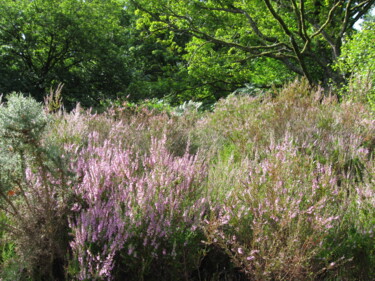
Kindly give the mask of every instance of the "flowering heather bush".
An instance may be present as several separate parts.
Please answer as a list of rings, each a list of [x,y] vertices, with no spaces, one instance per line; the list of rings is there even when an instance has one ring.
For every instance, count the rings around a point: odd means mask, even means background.
[[[76,108],[70,112],[60,111],[53,115],[53,122],[49,125],[48,132],[46,137],[49,141],[59,145],[67,147],[72,146],[79,145],[83,146],[87,145],[87,139],[89,134],[93,131],[100,131],[100,137],[102,141],[107,137],[111,127],[115,121],[105,115],[94,114],[89,110],[82,109],[78,103]]]
[[[355,278],[360,275],[365,281],[373,273],[374,261],[373,228],[375,204],[369,199],[374,193],[373,168],[375,124],[367,108],[359,103],[339,103],[331,97],[323,98],[319,90],[315,92],[300,83],[295,83],[282,91],[276,98],[231,97],[220,102],[214,112],[200,122],[197,135],[203,146],[208,148],[208,142],[215,143],[211,149],[218,152],[211,162],[208,181],[211,201],[211,219],[207,221],[206,232],[208,242],[220,246],[231,256],[234,263],[245,271],[251,280],[302,280],[336,276]],[[203,132],[207,135],[204,139],[198,135]],[[350,271],[357,272],[351,275]]]
[[[374,181],[375,167],[373,159],[368,152],[363,152],[365,157],[370,157],[362,168],[366,172],[361,180],[348,176],[342,183],[340,187],[346,194],[345,200],[342,201],[341,218],[339,227],[332,229],[324,244],[320,257],[328,257],[333,260],[345,260],[346,264],[335,264],[334,268],[329,271],[323,272],[322,276],[328,279],[341,278],[348,280],[370,280],[375,273],[375,244],[373,243],[375,230],[375,185]],[[343,257],[347,258],[346,261]]]
[[[188,115],[179,117],[171,115],[165,112],[152,111],[144,107],[137,108],[117,107],[110,108],[105,112],[101,114],[93,114],[91,110],[83,110],[79,105],[71,112],[58,112],[55,116],[54,122],[50,125],[48,138],[54,142],[65,146],[74,145],[87,145],[87,137],[92,132],[98,132],[101,144],[107,139],[121,139],[123,147],[132,147],[132,150],[137,151],[142,154],[150,151],[152,137],[160,139],[165,135],[167,137],[166,144],[169,151],[174,155],[182,156],[185,152],[188,146],[193,153],[197,149],[190,144],[190,136],[195,127],[198,115],[195,111]]]
[[[214,112],[201,120],[197,127],[195,138],[202,149],[219,151],[225,146],[232,146],[241,155],[246,155],[253,157],[255,153],[267,154],[267,149],[272,138],[277,142],[283,140],[287,131],[293,139],[294,145],[305,153],[309,154],[322,164],[331,163],[335,172],[343,177],[350,173],[354,176],[351,162],[356,161],[355,151],[363,149],[372,152],[375,147],[375,124],[371,115],[366,106],[359,103],[339,103],[331,97],[323,97],[321,89],[310,89],[305,83],[294,82],[280,92],[276,98],[272,99],[268,97],[233,96],[218,103]]]
[[[166,139],[153,139],[149,155],[139,155],[129,149],[124,149],[121,141],[115,142],[107,139],[103,144],[98,143],[98,135],[94,132],[90,136],[88,146],[79,153],[78,159],[74,165],[77,173],[80,178],[80,183],[75,187],[75,191],[80,200],[74,207],[77,213],[71,224],[74,236],[71,246],[77,258],[79,267],[78,279],[84,280],[111,279],[116,255],[130,262],[137,263],[139,278],[149,270],[151,261],[162,266],[163,261],[169,261],[169,267],[175,262],[175,268],[168,268],[172,272],[178,268],[180,262],[185,262],[184,266],[192,266],[191,262],[198,258],[199,253],[190,252],[190,257],[184,256],[189,248],[199,244],[199,235],[198,228],[205,210],[205,199],[202,195],[202,182],[205,177],[205,169],[197,160],[197,156],[192,156],[186,153],[181,157],[173,157],[166,149]],[[123,264],[124,268],[117,270],[129,271],[129,264]]]
[[[209,181],[213,194],[212,198],[216,198],[219,209],[214,209],[214,214],[208,222],[206,230],[209,243],[217,244],[227,250],[235,263],[245,271],[251,280],[304,280],[312,278],[312,274],[318,272],[314,266],[313,259],[321,249],[324,239],[340,218],[340,205],[343,195],[336,183],[336,179],[331,166],[318,164],[308,157],[299,154],[297,149],[293,145],[293,138],[287,137],[280,143],[271,143],[267,150],[267,158],[257,157],[253,160],[243,159],[238,166],[233,168],[226,180],[219,178],[220,184],[213,179]],[[213,173],[221,174],[220,165],[217,172],[213,167]],[[218,183],[222,190],[217,190]],[[225,168],[231,164],[227,163]]]
[[[375,246],[374,241],[375,207],[374,173],[375,123],[368,106],[353,100],[338,101],[332,97],[324,97],[322,89],[312,89],[304,81],[293,83],[280,91],[260,97],[233,96],[219,102],[214,111],[203,114],[192,112],[177,116],[143,107],[115,107],[99,115],[77,108],[71,114],[61,110],[50,116],[32,99],[12,96],[7,105],[0,106],[0,129],[0,252],[0,279],[9,280],[25,279],[40,280],[216,280],[347,280],[370,280],[375,273]]]
[[[175,155],[182,156],[186,151],[187,146],[192,150],[196,149],[189,142],[191,133],[194,129],[199,116],[198,112],[191,112],[191,114],[178,117],[171,115],[166,112],[161,112],[150,110],[144,107],[141,107],[134,112],[132,110],[129,114],[129,108],[114,108],[108,112],[109,116],[121,122],[116,122],[117,129],[112,129],[110,138],[123,138],[124,145],[133,146],[137,151],[148,152],[150,148],[152,138],[161,138],[165,135],[167,137],[166,142],[169,151]]]

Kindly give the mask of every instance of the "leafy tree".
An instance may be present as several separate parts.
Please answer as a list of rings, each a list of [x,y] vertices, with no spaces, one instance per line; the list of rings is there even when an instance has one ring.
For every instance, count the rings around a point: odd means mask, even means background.
[[[68,96],[64,98],[72,101],[79,100],[87,104],[93,103],[106,96],[112,97],[125,91],[133,74],[130,70],[127,52],[127,29],[122,27],[127,24],[125,12],[119,2],[114,0],[106,1],[95,0],[89,1],[65,0],[37,0],[33,1],[23,0],[1,0],[0,5],[0,67],[2,74],[0,81],[0,92],[21,91],[30,93],[40,101],[50,87],[61,82],[65,84],[64,91]]]
[[[251,80],[253,74],[260,64],[269,74],[269,69],[276,68],[286,79],[292,73],[305,76],[311,84],[322,82],[326,84],[330,81],[341,83],[343,78],[338,72],[333,70],[330,66],[341,54],[342,41],[344,36],[353,32],[353,25],[375,4],[374,0],[359,1],[347,0],[333,0],[321,1],[317,0],[299,1],[258,0],[250,1],[222,0],[218,1],[208,0],[171,1],[163,0],[148,1],[144,0],[128,0],[131,4],[138,8],[140,16],[139,25],[149,27],[151,31],[158,31],[166,29],[177,34],[188,34],[194,38],[186,45],[188,68],[190,73],[197,76],[208,75],[215,75],[219,80],[229,75],[230,79],[224,80],[224,84],[231,80],[235,84],[243,80],[242,75]],[[199,65],[209,65],[206,69]],[[214,85],[221,85],[218,80]],[[227,70],[224,74],[222,68]]]
[[[136,100],[139,98],[162,98],[166,99],[170,102],[176,102],[178,94],[185,91],[187,86],[187,74],[184,65],[183,53],[185,53],[183,46],[192,38],[189,36],[180,35],[167,32],[156,32],[150,31],[146,28],[137,28],[134,7],[128,5],[127,13],[133,16],[129,27],[131,46],[129,49],[130,56],[136,66],[137,75],[132,80],[128,90],[130,100]]]
[[[374,112],[375,112],[375,36],[375,21],[368,20],[362,25],[362,30],[349,39],[343,46],[341,55],[336,63],[335,67],[342,72],[343,75],[349,78],[349,84],[343,89],[346,95],[348,95],[352,98],[359,98],[369,102]]]

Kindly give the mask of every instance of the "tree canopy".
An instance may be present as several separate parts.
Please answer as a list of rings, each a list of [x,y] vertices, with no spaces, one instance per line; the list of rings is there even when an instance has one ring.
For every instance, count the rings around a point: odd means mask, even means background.
[[[8,93],[13,91],[29,93],[40,101],[51,87],[64,83],[64,100],[69,103],[81,102],[85,105],[95,105],[106,99],[129,99],[133,101],[146,98],[163,98],[173,103],[179,103],[190,99],[213,102],[246,85],[250,88],[267,88],[281,85],[297,76],[305,76],[311,84],[342,84],[346,78],[340,69],[331,67],[341,55],[343,43],[357,32],[353,26],[361,18],[367,15],[369,10],[374,6],[375,0],[354,1],[350,0],[255,0],[251,1],[233,0],[107,0],[92,0],[88,1],[74,0],[0,0],[0,93]]]
[[[30,1],[20,0],[14,1],[0,1],[0,64],[2,75],[0,82],[0,92],[5,92],[10,90],[30,93],[40,100],[45,93],[46,89],[58,83],[64,83],[67,91],[71,93],[70,98],[90,102],[105,96],[113,97],[118,92],[122,90],[124,83],[130,79],[131,74],[126,65],[129,60],[123,59],[126,55],[127,43],[126,30],[121,28],[122,8],[119,2],[114,1],[40,0]],[[88,96],[88,92],[96,92],[95,95]]]
[[[329,0],[325,1],[311,0],[307,1],[297,0],[284,1],[274,0],[234,1],[236,0],[206,1],[198,0],[182,1],[158,0],[152,1],[138,0],[129,1],[138,8],[142,18],[138,24],[148,25],[153,32],[167,29],[175,33],[189,34],[194,39],[186,46],[191,60],[196,60],[199,53],[203,55],[198,59],[200,63],[207,64],[207,52],[221,54],[217,57],[230,56],[233,71],[240,71],[242,65],[248,66],[261,58],[263,62],[281,65],[293,73],[305,76],[312,84],[320,82],[327,83],[331,81],[338,83],[342,82],[341,76],[329,67],[340,56],[343,37],[353,32],[353,26],[358,20],[369,11],[375,2],[374,0],[360,1]]]

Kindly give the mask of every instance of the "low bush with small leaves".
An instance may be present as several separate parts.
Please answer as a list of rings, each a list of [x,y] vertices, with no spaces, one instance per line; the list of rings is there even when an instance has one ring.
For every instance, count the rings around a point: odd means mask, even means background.
[[[12,252],[9,247],[14,247],[14,254],[22,270],[18,271],[20,279],[25,274],[35,279],[57,280],[63,276],[63,267],[66,262],[65,257],[67,253],[68,237],[68,226],[67,219],[70,211],[69,198],[72,193],[72,185],[67,168],[68,164],[61,156],[63,151],[47,141],[44,137],[45,131],[52,120],[44,111],[43,106],[31,98],[25,97],[17,94],[13,94],[8,97],[7,104],[0,104],[0,211],[7,216],[7,220],[1,219],[1,225],[6,232],[3,236],[5,241],[10,241],[3,246],[3,254]]]

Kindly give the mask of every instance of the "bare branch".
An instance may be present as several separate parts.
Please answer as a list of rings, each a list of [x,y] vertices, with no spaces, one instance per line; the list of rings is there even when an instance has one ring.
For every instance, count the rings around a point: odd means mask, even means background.
[[[5,229],[10,232],[14,234],[17,234],[22,233],[20,232],[22,231],[17,228],[13,226],[3,222],[0,222],[0,226],[4,229]]]
[[[22,220],[22,216],[19,214],[18,210],[11,200],[8,198],[6,194],[5,195],[1,189],[0,191],[0,195],[11,208],[12,210],[12,212],[17,218]]]

